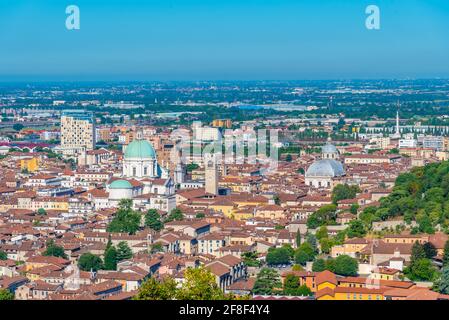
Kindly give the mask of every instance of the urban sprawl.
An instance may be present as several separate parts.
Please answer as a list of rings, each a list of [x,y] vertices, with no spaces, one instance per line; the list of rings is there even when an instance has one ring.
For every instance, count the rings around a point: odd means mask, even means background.
[[[167,300],[174,299],[197,300],[239,299],[262,300],[449,300],[449,81],[445,80],[353,81],[104,83],[34,83],[0,84],[0,300]]]

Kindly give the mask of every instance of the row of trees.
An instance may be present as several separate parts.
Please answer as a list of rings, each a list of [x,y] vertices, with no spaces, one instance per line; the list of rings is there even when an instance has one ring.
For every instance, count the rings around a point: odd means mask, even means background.
[[[117,270],[117,263],[124,260],[132,258],[133,255],[131,250],[126,242],[122,241],[118,243],[117,247],[113,246],[110,240],[109,240],[105,250],[104,257],[104,262],[100,256],[90,253],[85,253],[81,255],[78,261],[78,266],[80,270],[87,271],[97,271],[101,269],[106,270]]]
[[[141,222],[141,213],[132,209],[132,200],[128,199],[124,199],[119,202],[119,207],[116,214],[106,230],[109,232],[122,232],[130,234],[135,234],[139,230]],[[174,208],[167,217],[163,220],[157,210],[151,209],[145,214],[144,218],[146,226],[153,230],[158,231],[162,230],[164,226],[164,223],[176,220],[183,220],[184,218],[182,211],[178,208]]]
[[[215,277],[211,272],[204,268],[186,268],[184,275],[184,281],[181,286],[178,286],[175,280],[169,277],[162,280],[158,280],[154,278],[147,279],[140,288],[138,293],[133,299],[138,300],[219,300],[236,299],[233,296],[224,294],[220,287],[216,284]]]
[[[300,244],[296,250],[289,245],[284,245],[279,248],[270,248],[266,257],[266,261],[268,265],[281,265],[290,264],[293,262],[297,264],[297,266],[305,266],[309,262],[313,262],[314,271],[321,271],[328,270],[340,275],[347,276],[357,276],[358,264],[357,260],[346,255],[342,255],[334,259],[330,258],[326,260],[321,258],[317,259],[319,252],[317,245],[317,238],[320,243],[321,253],[328,254],[332,246],[337,242],[336,238],[329,238],[326,228],[324,226],[317,231],[316,236],[308,235],[305,242]]]
[[[257,295],[277,295],[300,296],[308,296],[312,295],[311,289],[304,285],[300,285],[300,281],[299,277],[293,274],[287,275],[283,285],[282,284],[279,273],[275,269],[269,268],[263,268],[258,274],[253,290],[253,293]]]

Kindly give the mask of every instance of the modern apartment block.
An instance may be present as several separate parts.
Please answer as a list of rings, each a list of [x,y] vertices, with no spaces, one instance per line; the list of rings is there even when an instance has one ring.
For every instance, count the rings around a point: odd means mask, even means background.
[[[95,148],[95,124],[93,112],[89,112],[74,110],[66,110],[61,113],[61,150],[64,155],[77,155],[85,151],[92,150]]]

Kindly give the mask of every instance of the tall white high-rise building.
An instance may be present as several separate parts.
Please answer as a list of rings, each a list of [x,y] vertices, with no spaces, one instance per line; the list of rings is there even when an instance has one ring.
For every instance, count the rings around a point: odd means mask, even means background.
[[[67,110],[62,112],[61,117],[61,148],[63,153],[67,155],[78,155],[84,152],[95,148],[95,125],[94,116],[92,112],[73,110]]]

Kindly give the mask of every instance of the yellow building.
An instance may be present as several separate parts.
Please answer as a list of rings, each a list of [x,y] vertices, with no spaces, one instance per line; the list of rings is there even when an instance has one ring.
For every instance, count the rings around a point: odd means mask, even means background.
[[[371,278],[375,280],[398,280],[401,273],[399,270],[385,267],[380,267],[378,268],[377,268],[372,271]]]
[[[22,171],[25,170],[29,172],[37,172],[35,171],[39,170],[39,162],[38,158],[34,157],[30,159],[22,159],[20,162],[20,166]]]
[[[233,202],[229,200],[225,199],[219,199],[209,206],[209,208],[213,209],[214,211],[223,213],[226,217],[230,218],[234,218],[234,214],[237,208],[237,205]]]
[[[44,197],[46,198],[38,198],[34,199],[31,203],[31,208],[27,208],[36,211],[42,208],[42,209],[49,210],[68,211],[69,206],[68,199],[69,198],[50,198]]]
[[[329,289],[334,290],[338,284],[337,279],[335,274],[327,270],[326,270],[316,274],[316,279],[317,291],[319,291],[325,289]]]
[[[232,123],[231,119],[214,119],[212,123],[212,127],[223,128],[232,128]]]
[[[334,291],[334,300],[385,300],[383,293],[384,293],[385,289],[377,289],[359,288],[337,287]]]
[[[246,206],[248,207],[239,208],[233,213],[234,219],[239,221],[244,220],[250,219],[254,217],[255,207],[253,206]]]
[[[331,252],[331,256],[334,258],[340,255],[348,255],[353,257],[357,255],[357,253],[360,253],[369,243],[370,242],[366,239],[362,238],[356,238],[348,240],[342,245],[337,245],[332,247]]]
[[[385,300],[384,291],[388,289],[383,288],[379,289],[373,289],[353,287],[337,287],[333,289],[327,287],[316,292],[316,299],[319,300],[363,300],[367,301],[372,300]]]

